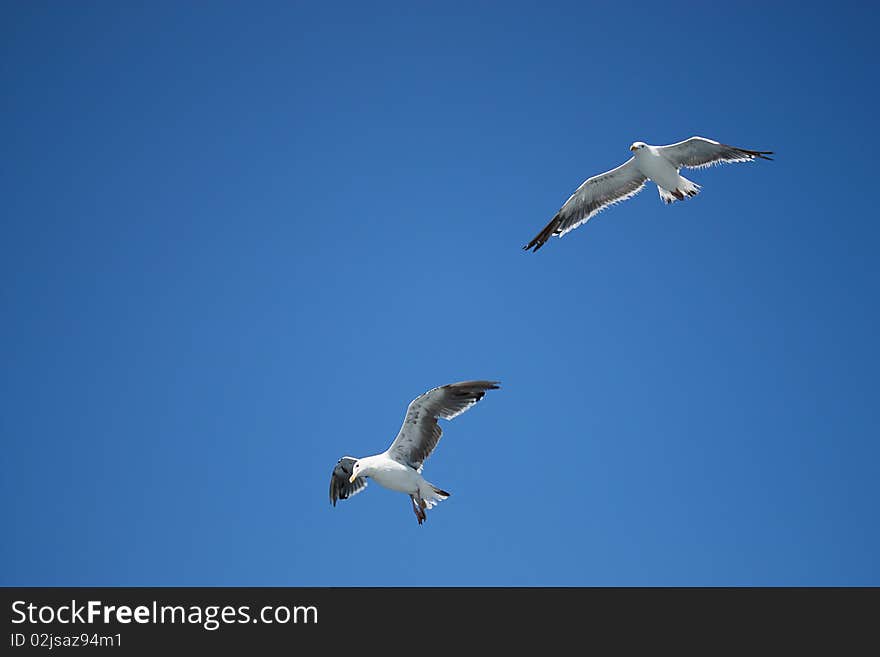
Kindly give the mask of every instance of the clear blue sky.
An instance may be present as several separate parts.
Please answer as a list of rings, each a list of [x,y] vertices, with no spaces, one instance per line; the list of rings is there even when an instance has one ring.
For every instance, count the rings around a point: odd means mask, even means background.
[[[860,2],[772,7],[765,3],[504,3],[223,3],[5,2],[0,10],[2,239],[0,246],[2,585],[880,585],[880,454],[878,213],[876,209],[877,11]],[[520,250],[583,179],[624,162],[634,139],[662,145],[695,134],[778,154],[775,161],[690,172],[704,190],[696,199],[665,207],[653,187],[534,254]],[[409,400],[435,385],[471,378],[498,378],[504,386],[452,423],[424,469],[428,479],[453,493],[419,528],[405,496],[376,487],[332,509],[327,495],[330,472],[339,456],[381,452],[396,434]]]

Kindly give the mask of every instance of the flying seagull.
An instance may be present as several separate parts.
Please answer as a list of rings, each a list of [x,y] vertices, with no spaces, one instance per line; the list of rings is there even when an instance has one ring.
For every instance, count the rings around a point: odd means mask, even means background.
[[[330,488],[330,501],[335,507],[337,499],[346,499],[364,490],[370,477],[385,488],[409,494],[419,525],[426,519],[425,509],[429,509],[451,495],[422,478],[423,463],[435,448],[442,434],[437,418],[451,420],[481,400],[488,390],[498,389],[498,381],[475,380],[449,384],[434,388],[419,396],[409,404],[402,427],[388,449],[380,454],[359,458],[345,456],[338,461],[331,475]]]
[[[661,199],[668,204],[697,194],[700,189],[699,185],[679,175],[680,168],[703,168],[726,162],[747,162],[758,158],[768,160],[773,151],[756,151],[730,146],[703,137],[695,136],[680,142],[662,146],[652,146],[640,141],[635,142],[629,147],[634,155],[628,161],[612,170],[587,179],[569,198],[547,225],[523,248],[537,252],[554,234],[560,237],[576,228],[607,207],[633,197],[642,190],[647,180],[656,182]]]

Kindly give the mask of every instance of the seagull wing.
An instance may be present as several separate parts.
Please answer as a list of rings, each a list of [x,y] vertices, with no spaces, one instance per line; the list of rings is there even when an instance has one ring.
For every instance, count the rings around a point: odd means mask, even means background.
[[[352,475],[354,463],[358,460],[350,456],[345,456],[340,459],[335,466],[331,476],[330,485],[330,497],[331,503],[335,506],[338,499],[344,500],[364,490],[367,485],[367,479],[363,477],[356,478],[354,482],[350,483],[349,479]]]
[[[658,147],[657,151],[677,168],[703,168],[727,162],[748,162],[756,159],[773,160],[766,155],[772,155],[773,151],[759,151],[744,149],[724,144],[703,137],[696,136],[674,144]]]
[[[416,398],[409,404],[403,424],[398,434],[386,452],[390,458],[421,471],[422,464],[431,453],[439,441],[442,431],[438,423],[438,418],[450,420],[464,412],[483,398],[487,390],[498,389],[498,382],[478,380],[449,384],[432,389]]]
[[[569,198],[547,225],[523,248],[529,250],[537,251],[554,235],[562,236],[584,223],[599,212],[612,205],[628,199],[640,192],[647,180],[635,164],[634,158],[630,158],[627,162],[607,172],[587,179]]]

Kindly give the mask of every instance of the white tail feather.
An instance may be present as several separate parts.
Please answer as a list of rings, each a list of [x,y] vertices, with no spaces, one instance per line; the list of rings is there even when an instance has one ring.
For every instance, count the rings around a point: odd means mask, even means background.
[[[419,493],[420,496],[425,502],[427,509],[431,509],[440,502],[448,498],[450,494],[447,492],[427,482],[424,485],[420,486]]]
[[[700,190],[700,185],[689,180],[683,177],[679,176],[676,188],[672,190],[668,190],[658,185],[658,190],[661,200],[667,204],[690,197],[696,196]]]

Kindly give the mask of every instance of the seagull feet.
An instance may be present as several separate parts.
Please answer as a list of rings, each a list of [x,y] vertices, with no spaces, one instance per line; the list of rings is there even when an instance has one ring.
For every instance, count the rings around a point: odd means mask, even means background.
[[[411,498],[413,509],[418,521],[418,524],[421,525],[426,519],[426,514],[424,510],[426,505],[424,500],[420,499],[416,503],[416,499],[413,495]]]

